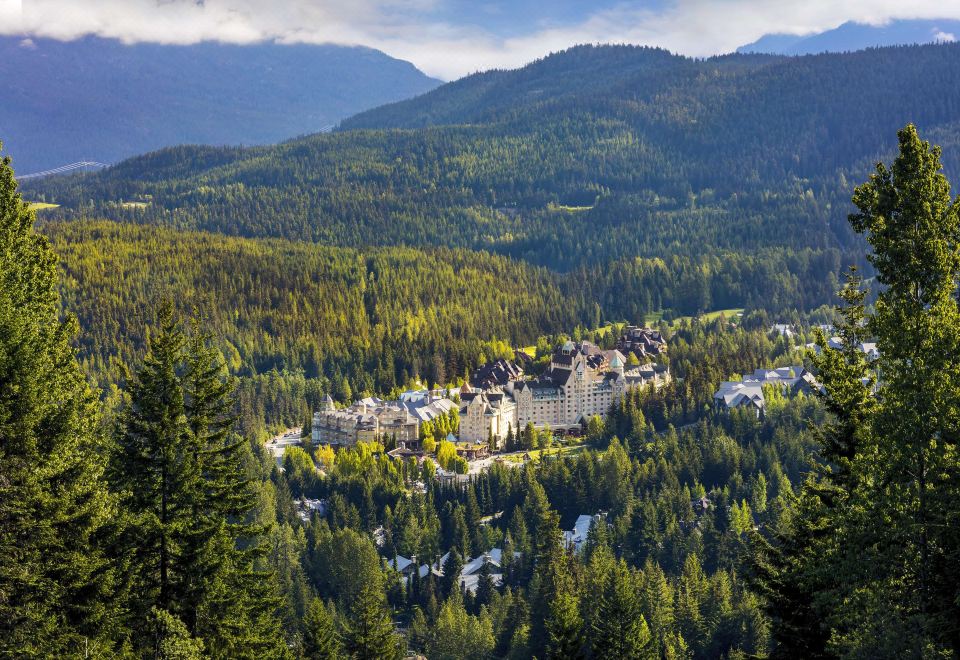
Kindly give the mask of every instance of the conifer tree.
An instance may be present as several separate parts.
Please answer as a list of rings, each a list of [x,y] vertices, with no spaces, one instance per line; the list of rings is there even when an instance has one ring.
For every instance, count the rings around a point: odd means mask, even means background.
[[[909,125],[899,132],[899,153],[890,169],[880,163],[869,181],[855,190],[853,200],[860,212],[849,217],[853,228],[865,235],[873,250],[868,257],[883,287],[866,327],[877,339],[878,408],[870,418],[869,429],[872,442],[863,451],[871,459],[860,464],[867,469],[861,505],[872,513],[864,519],[862,547],[870,552],[866,564],[881,570],[861,577],[869,583],[874,600],[862,622],[888,650],[924,655],[940,652],[944,645],[960,648],[956,622],[960,617],[956,520],[960,508],[956,504],[957,439],[960,435],[960,313],[956,285],[960,272],[960,214],[941,169],[940,149],[920,139],[915,126]],[[879,624],[892,618],[896,625]],[[873,631],[882,625],[882,637]]]
[[[129,388],[130,402],[120,417],[120,427],[111,464],[111,480],[130,518],[134,599],[131,610],[135,620],[143,621],[153,607],[178,615],[182,614],[180,599],[189,589],[189,574],[182,563],[198,514],[196,507],[202,496],[202,488],[198,445],[186,418],[180,370],[183,362],[184,338],[176,322],[170,302],[165,300],[159,308],[157,331],[150,338],[147,355]]]
[[[476,594],[476,606],[478,609],[490,605],[494,593],[496,589],[491,572],[490,564],[488,561],[484,561],[479,571]]]
[[[553,596],[549,604],[546,626],[548,636],[547,647],[547,658],[574,659],[585,657],[583,649],[585,641],[583,631],[583,622],[579,609],[580,603],[573,580],[565,561],[552,570]]]
[[[124,632],[115,628],[119,620],[118,580],[104,549],[115,533],[116,504],[103,485],[97,430],[99,426],[96,399],[82,373],[71,342],[79,327],[72,315],[62,318],[57,290],[57,260],[46,239],[33,231],[34,216],[19,195],[8,157],[0,161],[0,657],[80,656],[86,648],[108,654],[112,641]]]
[[[191,636],[187,628],[181,620],[165,610],[153,608],[148,618],[146,630],[147,638],[150,642],[150,654],[155,658],[165,660],[200,660],[205,657],[203,642]]]
[[[258,537],[265,530],[244,520],[256,500],[247,478],[242,451],[246,445],[232,434],[232,385],[206,335],[197,331],[189,338],[183,334],[169,301],[163,301],[158,311],[158,328],[150,339],[147,355],[130,386],[130,403],[121,415],[111,467],[113,487],[120,493],[130,521],[128,542],[134,598],[130,602],[134,628],[154,606],[180,618],[192,635],[203,640],[210,655],[235,657],[285,652],[276,611],[279,604],[272,575],[254,567],[262,552]]]
[[[395,633],[380,585],[375,581],[368,581],[361,588],[357,597],[351,606],[343,637],[345,649],[351,658],[359,660],[391,660],[401,657],[399,641]]]
[[[595,657],[611,657],[633,659],[655,657],[656,651],[648,626],[643,616],[635,578],[621,559],[607,575],[591,633],[591,646]]]
[[[864,291],[854,268],[850,270],[840,296],[844,304],[837,308],[838,320],[833,331],[841,340],[840,348],[831,348],[823,336],[818,337],[819,354],[810,355],[823,389],[817,393],[833,416],[818,432],[822,461],[807,479],[799,496],[788,495],[793,511],[773,529],[772,540],[759,533],[752,534],[748,577],[754,589],[765,597],[767,612],[771,619],[772,636],[776,643],[771,655],[776,658],[804,657],[811,658],[827,657],[830,631],[827,611],[817,607],[817,593],[831,588],[832,576],[824,574],[823,566],[832,564],[834,553],[842,551],[837,535],[843,522],[842,509],[848,504],[858,473],[853,462],[868,433],[868,420],[877,403],[870,393],[873,380],[865,358],[859,347],[864,338]]]
[[[447,558],[442,567],[443,573],[441,585],[442,596],[446,598],[456,591],[460,590],[460,576],[463,566],[463,561],[459,553],[456,548],[452,548],[449,552]]]
[[[308,660],[336,660],[342,657],[342,648],[333,618],[321,599],[317,598],[311,602],[303,621],[303,657]]]
[[[536,538],[537,546],[534,561],[535,575],[530,587],[531,612],[530,645],[538,656],[542,650],[550,654],[553,643],[553,650],[574,646],[580,633],[575,618],[571,618],[571,609],[576,610],[577,606],[573,592],[573,586],[567,582],[568,576],[559,527],[559,517],[544,500],[542,507],[535,505],[534,519],[539,521]],[[560,592],[566,592],[558,611],[553,610]],[[557,641],[552,642],[553,633]]]

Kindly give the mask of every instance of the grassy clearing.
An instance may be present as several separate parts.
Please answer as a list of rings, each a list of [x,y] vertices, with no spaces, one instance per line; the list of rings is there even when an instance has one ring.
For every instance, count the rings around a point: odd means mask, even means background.
[[[718,318],[722,315],[728,319],[735,319],[737,316],[742,314],[744,310],[743,308],[737,308],[733,309],[717,310],[699,316],[700,320],[707,322],[712,321]],[[671,327],[676,327],[683,321],[692,321],[693,317],[689,316],[685,316],[683,317],[679,317],[671,323]]]
[[[58,204],[54,204],[41,202],[27,202],[28,207],[33,210],[37,211],[41,210],[54,208],[58,208],[60,206]]]
[[[538,463],[542,460],[544,456],[560,456],[558,455],[570,456],[574,455],[585,450],[587,445],[582,441],[577,443],[564,446],[554,446],[548,449],[544,449],[533,450],[526,452],[519,452],[505,455],[502,457],[505,461],[513,463],[523,463],[525,455],[529,456],[531,463]]]
[[[123,208],[134,208],[141,209],[146,208],[150,204],[147,202],[121,202],[120,205]]]
[[[548,210],[555,212],[578,213],[588,211],[593,209],[594,205],[584,206],[571,206],[558,204],[550,202],[547,206]]]

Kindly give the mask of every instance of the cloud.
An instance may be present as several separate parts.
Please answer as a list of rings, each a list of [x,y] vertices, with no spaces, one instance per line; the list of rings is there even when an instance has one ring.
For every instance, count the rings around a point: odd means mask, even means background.
[[[557,26],[543,20],[512,28],[508,37],[469,22],[460,23],[450,18],[450,0],[169,0],[28,0],[18,21],[19,1],[0,0],[0,33],[68,39],[90,34],[131,42],[144,41],[185,44],[206,40],[247,43],[265,40],[371,46],[412,62],[431,75],[449,79],[480,69],[514,67],[578,43],[634,43],[661,46],[682,54],[704,56],[726,52],[769,33],[807,34],[830,29],[849,20],[877,24],[900,18],[960,19],[960,3],[944,3],[940,0],[804,0],[668,0],[654,4],[647,0],[597,0],[595,13],[573,23]],[[514,0],[518,3],[537,3],[541,0]],[[945,41],[954,35],[940,33]]]
[[[22,11],[21,0],[0,0],[0,32],[4,27],[19,26]]]
[[[933,35],[933,41],[940,43],[949,42],[956,42],[956,36],[952,33],[936,30]]]

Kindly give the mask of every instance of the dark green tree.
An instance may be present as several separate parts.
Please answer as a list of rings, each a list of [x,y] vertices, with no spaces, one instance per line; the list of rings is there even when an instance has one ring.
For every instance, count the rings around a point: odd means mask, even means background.
[[[475,605],[477,609],[485,606],[489,606],[496,590],[496,587],[492,575],[490,562],[484,561],[479,571],[476,594]]]
[[[879,382],[877,411],[870,417],[870,438],[861,465],[866,474],[852,513],[871,512],[863,518],[862,537],[854,541],[868,553],[861,562],[876,569],[861,575],[873,597],[852,635],[858,640],[869,639],[881,644],[884,651],[928,655],[946,648],[960,649],[960,635],[955,624],[960,617],[960,590],[956,565],[960,556],[955,525],[960,508],[956,497],[957,441],[960,434],[960,317],[956,283],[960,274],[960,215],[941,170],[940,149],[922,140],[911,124],[899,132],[899,153],[890,169],[880,163],[868,182],[856,189],[853,200],[860,212],[849,217],[854,229],[865,235],[873,250],[868,256],[883,287],[866,327],[877,338]]]
[[[572,659],[583,658],[585,641],[583,620],[580,613],[580,600],[567,561],[561,560],[558,566],[551,568],[553,595],[548,608],[548,618],[546,622],[547,638],[547,658]]]
[[[605,582],[591,633],[591,645],[595,657],[611,657],[636,659],[654,657],[656,652],[648,626],[643,616],[635,577],[621,559],[606,576]]]
[[[191,570],[183,560],[193,541],[191,537],[199,517],[198,506],[203,494],[199,457],[200,448],[186,417],[180,371],[183,365],[185,341],[169,301],[164,301],[158,311],[157,331],[151,337],[143,363],[129,387],[130,403],[121,414],[115,450],[111,463],[111,483],[122,498],[124,508],[130,517],[129,529],[131,538],[134,597],[132,607],[134,619],[143,620],[154,606],[178,616],[190,610]],[[186,608],[181,607],[182,596],[187,596]]]
[[[455,591],[460,591],[460,576],[463,566],[463,561],[457,549],[454,548],[449,551],[447,558],[442,567],[443,575],[441,579],[441,591],[444,598],[448,597]]]
[[[342,648],[338,633],[333,619],[328,608],[321,599],[316,598],[311,603],[303,620],[303,657],[310,660],[336,660],[342,657]]]
[[[34,216],[19,195],[8,157],[0,161],[0,656],[19,657],[79,656],[88,648],[108,655],[112,639],[120,636],[116,573],[104,550],[115,532],[116,505],[102,481],[97,401],[80,369],[72,343],[79,326],[72,316],[61,317],[56,258],[46,239],[33,231]]]
[[[154,606],[180,618],[193,636],[204,640],[207,652],[216,656],[241,656],[283,652],[273,575],[256,567],[263,528],[245,521],[256,500],[247,478],[243,452],[247,446],[232,434],[232,384],[207,337],[196,329],[192,337],[185,336],[168,301],[162,302],[158,311],[158,328],[151,337],[146,357],[130,387],[130,402],[120,417],[115,450],[111,463],[112,483],[121,496],[130,521],[128,542],[134,596],[131,603],[134,625]]]
[[[849,502],[857,475],[854,461],[869,429],[868,420],[877,405],[870,391],[873,379],[860,345],[864,338],[864,292],[855,270],[851,270],[840,296],[844,304],[837,309],[839,319],[834,329],[843,346],[831,349],[822,335],[818,338],[818,352],[810,355],[823,389],[817,392],[832,417],[818,432],[822,462],[806,480],[799,498],[789,496],[794,510],[774,528],[771,539],[759,533],[751,533],[752,549],[749,578],[755,589],[765,597],[775,645],[771,655],[778,658],[802,657],[813,658],[827,657],[830,632],[827,610],[818,607],[817,593],[830,589],[833,578],[822,570],[841,549],[837,536],[843,523],[842,512]]]
[[[381,587],[375,582],[367,582],[362,587],[356,599],[351,605],[343,639],[345,649],[351,658],[359,660],[392,660],[402,656],[398,637],[395,633]]]
[[[205,657],[203,642],[191,636],[189,631],[182,621],[165,610],[153,608],[150,613],[147,623],[146,631],[150,645],[150,656],[159,660],[200,660]]]

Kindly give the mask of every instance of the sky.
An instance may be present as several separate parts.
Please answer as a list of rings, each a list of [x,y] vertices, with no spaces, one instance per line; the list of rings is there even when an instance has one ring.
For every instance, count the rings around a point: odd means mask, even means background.
[[[770,33],[807,34],[831,29],[847,21],[881,24],[897,19],[960,19],[960,0],[491,0],[174,0],[21,0],[0,0],[0,34],[73,39],[87,34],[115,38],[128,42],[191,43],[206,40],[247,43],[265,40],[369,46],[411,62],[428,74],[448,81],[479,70],[515,67],[578,43],[629,43],[659,46],[684,55],[703,56],[728,52]]]

